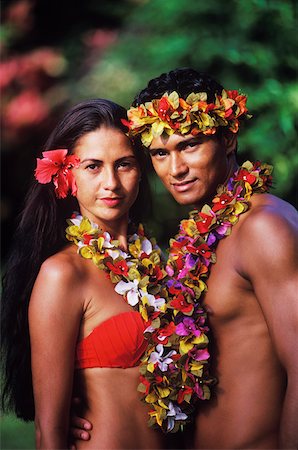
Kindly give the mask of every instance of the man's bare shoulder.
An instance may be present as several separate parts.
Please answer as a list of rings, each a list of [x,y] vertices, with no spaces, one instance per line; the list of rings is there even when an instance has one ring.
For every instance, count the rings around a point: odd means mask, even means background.
[[[298,232],[298,212],[291,204],[271,194],[262,194],[252,197],[252,199],[249,214],[245,214],[242,226],[242,232],[246,234],[247,233],[259,234],[262,236],[268,233],[276,233],[289,232],[294,234]]]
[[[286,258],[295,258],[295,252],[297,255],[298,245],[298,214],[295,208],[291,205],[278,197],[268,194],[261,194],[252,198],[251,208],[248,214],[244,214],[244,219],[241,224],[238,235],[239,241],[243,254],[247,256],[253,252],[264,257],[264,259],[274,256],[278,254],[281,259]]]

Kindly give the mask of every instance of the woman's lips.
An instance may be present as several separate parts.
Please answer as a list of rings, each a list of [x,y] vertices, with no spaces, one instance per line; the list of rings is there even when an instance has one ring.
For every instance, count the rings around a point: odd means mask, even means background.
[[[101,198],[100,200],[106,204],[107,206],[111,207],[116,206],[120,203],[122,199],[121,197],[116,197],[118,198]]]
[[[184,192],[191,188],[193,185],[197,180],[195,179],[193,180],[188,180],[178,183],[172,183],[172,186],[175,191],[180,192]]]

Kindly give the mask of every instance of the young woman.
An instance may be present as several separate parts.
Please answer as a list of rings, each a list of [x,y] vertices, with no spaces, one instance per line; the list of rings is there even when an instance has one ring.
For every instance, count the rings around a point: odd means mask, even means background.
[[[38,160],[34,184],[28,195],[14,242],[14,247],[7,265],[2,302],[2,344],[4,351],[4,400],[17,416],[27,420],[35,419],[37,449],[67,449],[70,407],[73,390],[83,399],[84,409],[81,413],[95,426],[90,441],[76,441],[77,448],[115,449],[142,448],[161,448],[161,434],[147,426],[147,407],[140,402],[137,388],[139,375],[138,362],[147,347],[144,338],[145,324],[139,312],[133,309],[135,290],[125,291],[128,302],[118,292],[124,292],[119,281],[123,273],[136,269],[137,252],[154,251],[149,240],[134,233],[128,243],[129,228],[140,221],[140,213],[148,202],[147,182],[143,169],[143,162],[124,133],[121,118],[125,118],[125,109],[107,100],[94,100],[81,103],[70,110],[52,133],[45,146],[43,158]],[[70,218],[68,231],[67,240],[65,236],[66,220]],[[134,247],[133,257],[129,252]],[[73,217],[73,211],[80,214]]]

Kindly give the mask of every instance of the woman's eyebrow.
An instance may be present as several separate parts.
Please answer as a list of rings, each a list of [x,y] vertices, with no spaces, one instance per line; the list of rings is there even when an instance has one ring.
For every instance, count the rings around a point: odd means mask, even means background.
[[[88,162],[93,163],[101,163],[105,162],[99,159],[93,158],[85,158],[84,160],[80,161],[81,164],[84,163]],[[129,154],[129,155],[124,156],[114,161],[114,163],[116,163],[120,162],[124,160],[131,159],[136,160],[136,157],[133,155]]]
[[[129,155],[121,157],[122,158],[118,158],[115,162],[117,163],[120,162],[124,160],[131,159],[136,160],[136,157],[133,155],[129,154]]]
[[[103,161],[98,159],[92,158],[85,158],[85,159],[80,161],[80,164],[87,162],[98,163],[102,163]]]

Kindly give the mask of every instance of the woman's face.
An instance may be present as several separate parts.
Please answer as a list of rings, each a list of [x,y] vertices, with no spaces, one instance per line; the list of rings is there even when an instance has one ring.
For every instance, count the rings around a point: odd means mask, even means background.
[[[139,188],[140,170],[138,163],[132,149],[131,143],[125,134],[119,130],[103,126],[96,130],[88,133],[78,140],[74,148],[74,153],[80,160],[79,167],[72,170],[76,181],[77,189],[77,198],[80,208],[80,212],[99,225],[112,225],[124,220],[127,221],[129,210],[137,198]]]

